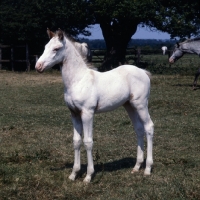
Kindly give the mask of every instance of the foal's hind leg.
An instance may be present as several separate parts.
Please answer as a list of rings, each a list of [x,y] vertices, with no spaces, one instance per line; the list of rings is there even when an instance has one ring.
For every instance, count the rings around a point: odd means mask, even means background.
[[[153,157],[152,153],[153,149],[153,138],[154,126],[149,115],[148,109],[146,103],[146,106],[140,105],[132,105],[134,106],[133,108],[131,104],[128,103],[124,105],[124,106],[127,111],[132,122],[136,133],[137,135],[137,144],[138,142],[137,151],[137,160],[132,172],[138,171],[140,167],[143,162],[144,158],[144,152],[143,154],[144,148],[144,133],[146,133],[147,141],[147,153],[146,166],[144,174],[146,175],[150,175],[151,171],[151,168],[153,164]]]
[[[127,111],[130,118],[134,127],[137,137],[137,156],[136,163],[132,171],[132,173],[139,171],[140,168],[144,160],[144,127],[139,118],[137,111],[128,103],[127,102],[124,106],[126,110]]]

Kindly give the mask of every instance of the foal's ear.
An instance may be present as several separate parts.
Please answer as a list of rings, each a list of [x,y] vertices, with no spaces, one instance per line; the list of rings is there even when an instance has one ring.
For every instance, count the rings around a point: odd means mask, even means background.
[[[49,28],[47,28],[47,32],[49,39],[50,39],[55,36],[55,32],[54,34],[52,31],[51,32]]]
[[[57,33],[60,40],[63,40],[64,36],[64,35],[63,31],[59,28]]]

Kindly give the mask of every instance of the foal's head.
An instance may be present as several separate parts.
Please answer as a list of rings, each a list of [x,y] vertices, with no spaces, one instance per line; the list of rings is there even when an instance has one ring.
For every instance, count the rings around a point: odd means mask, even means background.
[[[41,73],[42,72],[45,70],[50,68],[57,64],[62,63],[64,59],[65,55],[64,47],[65,45],[64,35],[63,31],[59,29],[56,33],[51,32],[48,28],[47,31],[47,33],[50,39],[50,41],[45,45],[45,49],[43,53],[39,59],[38,60],[35,67],[37,71]]]

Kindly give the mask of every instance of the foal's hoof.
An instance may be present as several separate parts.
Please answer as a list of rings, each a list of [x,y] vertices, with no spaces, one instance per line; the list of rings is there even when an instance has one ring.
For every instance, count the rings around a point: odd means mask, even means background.
[[[136,169],[133,168],[131,172],[131,174],[132,174],[136,173],[140,170]]]
[[[89,182],[91,181],[93,176],[95,175],[93,174],[91,175],[86,175],[86,176],[83,181],[83,182],[87,184],[87,183],[91,183]]]
[[[76,179],[76,175],[75,174],[71,174],[68,178],[73,181]]]
[[[83,181],[86,185],[87,184],[90,183],[91,179],[91,176],[87,175]]]
[[[144,175],[147,176],[151,175],[151,169],[150,168],[146,168],[144,172]]]

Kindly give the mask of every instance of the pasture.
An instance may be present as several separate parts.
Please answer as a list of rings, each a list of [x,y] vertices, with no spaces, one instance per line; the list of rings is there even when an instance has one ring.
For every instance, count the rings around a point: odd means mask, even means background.
[[[82,182],[86,172],[86,152],[82,144],[81,157],[83,169],[79,178],[73,182],[68,179],[72,169],[74,154],[72,142],[72,125],[69,112],[64,102],[63,95],[63,86],[60,73],[51,71],[40,74],[34,72],[26,73],[0,72],[0,199],[56,199],[60,200],[69,199],[85,199],[100,200],[109,199],[114,200],[131,199],[141,199],[145,200],[156,199],[200,199],[200,128],[199,124],[200,114],[199,87],[196,91],[191,90],[193,76],[168,75],[153,75],[149,105],[150,115],[155,125],[154,146],[154,166],[151,176],[143,176],[143,167],[138,174],[130,174],[135,163],[136,151],[136,137],[127,114],[123,108],[110,112],[96,115],[94,122],[94,147],[93,154],[96,174],[91,183],[86,185]]]
[[[200,69],[200,60],[198,56],[193,54],[186,54],[179,60],[173,64],[170,64],[169,61],[168,55],[162,55],[162,51],[157,49],[155,50],[148,50],[142,49],[140,55],[135,54],[134,50],[128,49],[127,50],[126,59],[126,63],[128,64],[132,64],[138,66],[142,68],[145,68],[150,71],[154,74],[163,74],[172,75],[176,74],[181,75],[194,75],[196,72],[199,67]],[[99,50],[95,50],[93,54],[92,61],[94,63],[97,68],[102,64],[105,51]],[[170,55],[172,54],[172,50],[170,50]],[[139,65],[138,62],[138,56],[139,58]]]

